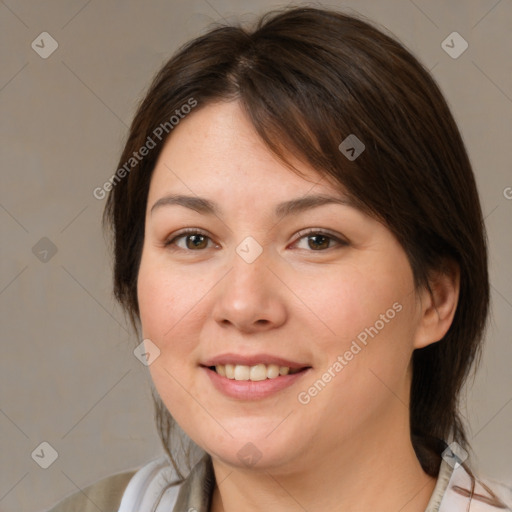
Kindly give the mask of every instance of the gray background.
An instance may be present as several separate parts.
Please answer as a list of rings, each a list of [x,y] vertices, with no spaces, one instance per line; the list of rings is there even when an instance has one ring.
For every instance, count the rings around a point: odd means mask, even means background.
[[[154,73],[180,44],[199,34],[213,21],[238,17],[247,22],[270,8],[286,5],[272,1],[113,1],[85,0],[36,2],[9,0],[0,1],[0,90],[2,166],[0,303],[2,320],[0,411],[0,511],[38,511],[107,475],[139,466],[162,452],[154,425],[149,379],[146,369],[131,353],[137,341],[112,298],[110,260],[99,223],[105,200],[96,200],[91,192],[113,174],[135,108]],[[486,476],[511,482],[512,385],[510,372],[512,323],[512,247],[510,233],[512,202],[511,144],[512,94],[510,47],[512,4],[510,0],[433,1],[421,0],[364,0],[316,4],[360,13],[390,30],[432,71],[447,98],[464,137],[476,173],[489,235],[493,300],[492,318],[483,365],[464,403],[478,471]],[[48,31],[60,46],[48,59],[42,59],[30,46],[42,31]],[[451,32],[458,31],[470,46],[457,60],[449,56],[440,45]],[[30,455],[45,440],[59,453],[56,461],[44,471]]]

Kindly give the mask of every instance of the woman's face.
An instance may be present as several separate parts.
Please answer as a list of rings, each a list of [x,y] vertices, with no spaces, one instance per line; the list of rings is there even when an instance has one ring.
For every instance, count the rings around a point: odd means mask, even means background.
[[[398,426],[408,436],[408,395],[411,353],[417,344],[421,315],[410,266],[401,246],[385,226],[353,207],[340,190],[307,165],[293,161],[308,179],[295,175],[269,152],[236,102],[210,104],[181,121],[164,147],[152,176],[145,222],[145,237],[138,279],[138,297],[144,337],[156,345],[161,353],[149,367],[155,386],[171,414],[190,437],[216,459],[235,466],[253,465],[277,470],[313,464],[317,457],[332,457],[342,450],[357,453],[362,445]]]

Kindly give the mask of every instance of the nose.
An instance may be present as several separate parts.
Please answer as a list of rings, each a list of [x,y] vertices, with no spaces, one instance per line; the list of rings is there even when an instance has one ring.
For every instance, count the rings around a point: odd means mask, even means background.
[[[213,316],[216,322],[223,328],[231,327],[245,333],[253,333],[266,331],[283,325],[287,317],[287,310],[285,302],[285,292],[283,284],[276,276],[276,269],[270,269],[271,262],[264,252],[254,261],[249,263],[237,254],[233,257],[231,270],[216,288],[216,295],[213,310]]]

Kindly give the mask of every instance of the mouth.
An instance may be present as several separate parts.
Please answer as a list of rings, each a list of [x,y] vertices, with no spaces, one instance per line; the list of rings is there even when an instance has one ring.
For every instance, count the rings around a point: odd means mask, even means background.
[[[257,382],[295,374],[310,368],[312,366],[287,359],[266,354],[245,355],[230,353],[226,353],[210,359],[202,363],[201,366],[205,367],[216,373],[220,376],[232,380]]]
[[[299,367],[292,368],[288,366],[282,366],[275,364],[267,364],[259,363],[254,365],[232,364],[220,364],[209,366],[209,369],[216,372],[220,376],[232,380],[257,382],[269,379],[276,379],[282,376],[291,375],[304,371],[310,367],[306,366],[301,368]]]
[[[236,354],[224,354],[203,362],[200,366],[206,373],[214,387],[223,394],[229,397],[244,400],[259,400],[292,386],[311,370],[313,366],[265,354],[260,354],[251,356]]]

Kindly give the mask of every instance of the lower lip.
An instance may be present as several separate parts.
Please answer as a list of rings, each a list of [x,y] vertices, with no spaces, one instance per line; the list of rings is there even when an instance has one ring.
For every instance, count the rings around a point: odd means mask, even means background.
[[[206,372],[217,390],[230,397],[243,400],[256,400],[265,398],[271,395],[291,386],[304,376],[311,368],[306,369],[294,374],[290,374],[260,381],[239,381],[221,376],[214,371],[207,367],[202,367]]]

